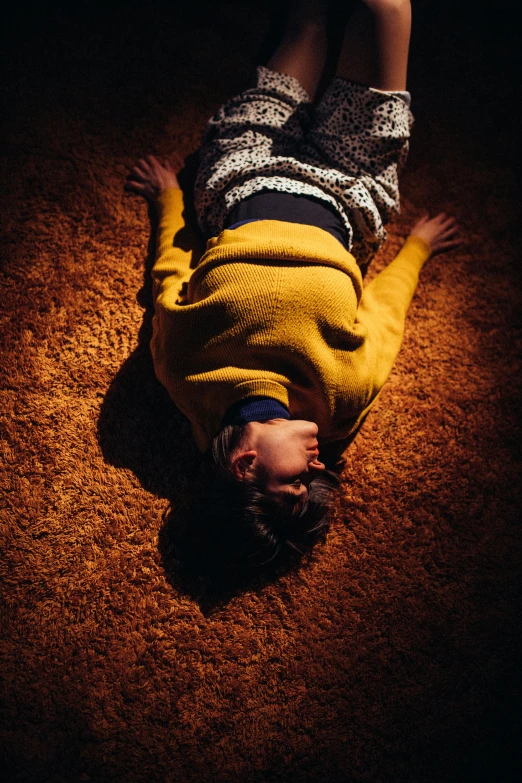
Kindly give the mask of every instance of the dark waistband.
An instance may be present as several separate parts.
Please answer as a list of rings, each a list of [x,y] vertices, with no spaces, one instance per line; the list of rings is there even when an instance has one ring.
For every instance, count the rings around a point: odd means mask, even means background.
[[[257,220],[277,220],[316,226],[328,232],[333,236],[347,249],[347,232],[341,217],[335,208],[326,202],[308,195],[296,194],[274,191],[265,191],[248,197],[231,209],[225,227],[234,229],[237,225]]]

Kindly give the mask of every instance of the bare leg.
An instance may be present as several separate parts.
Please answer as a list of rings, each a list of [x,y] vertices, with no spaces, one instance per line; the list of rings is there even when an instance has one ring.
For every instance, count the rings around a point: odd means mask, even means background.
[[[324,69],[328,47],[326,26],[327,22],[327,0],[291,0],[287,26],[282,41],[268,62],[267,67],[274,71],[287,74],[296,78],[304,88],[313,100]]]
[[[382,90],[406,90],[407,66],[411,24],[411,9],[410,0],[360,0],[349,23],[344,37],[336,74],[343,78]]]

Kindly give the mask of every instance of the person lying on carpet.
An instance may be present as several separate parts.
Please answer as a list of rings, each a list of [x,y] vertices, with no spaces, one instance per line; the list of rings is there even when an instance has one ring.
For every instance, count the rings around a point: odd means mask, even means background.
[[[183,195],[172,167],[151,156],[140,159],[129,175],[125,188],[155,204],[159,217],[157,256],[153,270],[155,309],[151,346],[156,374],[179,409],[189,418],[198,449],[211,455],[213,468],[204,511],[220,537],[234,546],[236,562],[262,563],[288,548],[308,551],[327,529],[327,508],[338,477],[324,465],[323,451],[340,452],[358,430],[389,375],[401,342],[405,318],[422,266],[432,254],[452,247],[459,241],[456,221],[443,213],[417,222],[396,258],[364,288],[361,271],[385,240],[384,224],[399,210],[398,173],[405,161],[412,120],[406,77],[411,19],[410,0],[365,0],[356,4],[346,28],[336,74],[318,102],[313,103],[326,59],[328,3],[321,0],[292,1],[285,36],[266,66],[258,66],[254,85],[223,105],[209,122],[203,138],[195,190],[195,206],[201,231],[209,241],[196,269],[190,270],[191,252],[175,238],[185,226]]]

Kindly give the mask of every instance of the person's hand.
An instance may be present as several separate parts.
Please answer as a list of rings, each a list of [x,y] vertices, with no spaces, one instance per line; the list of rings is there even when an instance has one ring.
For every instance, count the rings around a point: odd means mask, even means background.
[[[148,201],[154,201],[158,196],[162,190],[169,188],[175,188],[179,189],[179,184],[175,173],[168,161],[162,164],[153,155],[147,155],[146,157],[139,160],[128,175],[125,185],[125,190],[143,197]]]
[[[431,218],[426,214],[418,220],[410,231],[410,236],[417,236],[424,240],[431,248],[431,254],[433,254],[451,249],[461,244],[463,240],[460,226],[459,226],[454,218],[443,212]]]

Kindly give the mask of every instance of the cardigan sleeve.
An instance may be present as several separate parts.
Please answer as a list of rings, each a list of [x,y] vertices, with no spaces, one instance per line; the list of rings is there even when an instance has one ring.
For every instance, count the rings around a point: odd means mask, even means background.
[[[373,360],[372,384],[373,388],[372,399],[379,392],[389,375],[401,345],[407,311],[412,299],[418,282],[419,272],[431,253],[429,245],[417,236],[410,236],[394,260],[364,288],[356,319],[367,329],[367,339],[372,345]]]
[[[183,215],[184,208],[183,193],[180,189],[169,188],[162,191],[157,198],[158,218],[158,226],[155,262],[152,269],[154,302],[161,294],[180,295],[183,283],[187,283],[191,275],[194,257],[197,252],[198,243],[195,232],[184,220]]]

